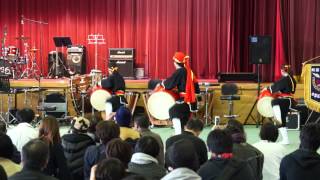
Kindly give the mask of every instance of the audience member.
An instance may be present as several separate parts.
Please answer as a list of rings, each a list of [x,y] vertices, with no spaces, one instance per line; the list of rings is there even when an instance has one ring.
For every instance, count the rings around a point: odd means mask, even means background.
[[[137,174],[142,175],[148,179],[151,180],[156,180],[160,179],[166,174],[166,170],[161,166],[158,164],[158,160],[156,158],[160,152],[159,145],[156,139],[150,136],[143,136],[143,137],[139,139],[135,147],[135,152],[132,156],[130,163],[128,165],[128,171]]]
[[[13,143],[13,148],[14,148],[12,157],[9,159],[12,160],[14,163],[19,164],[21,163],[21,156],[20,152],[19,152],[14,144]],[[0,133],[6,134],[7,132],[7,124],[5,122],[1,121],[0,122]]]
[[[14,145],[17,147],[18,151],[22,152],[21,151],[23,146],[32,139],[37,138],[38,134],[37,130],[30,124],[34,119],[35,117],[34,111],[33,110],[28,108],[25,108],[16,112],[16,117],[19,123],[17,126],[11,129],[9,129],[7,133],[8,135],[11,139]]]
[[[179,179],[180,180],[201,180],[201,177],[195,172],[199,167],[199,165],[197,156],[195,148],[191,141],[183,139],[172,144],[166,152],[169,162],[169,167],[173,169],[172,171],[162,178],[162,180],[175,180]]]
[[[167,139],[166,144],[166,149],[168,149],[173,143],[178,141],[182,139],[186,139],[190,141],[191,141],[194,146],[197,153],[198,161],[200,166],[208,160],[208,154],[206,145],[204,141],[198,137],[202,131],[204,126],[202,122],[203,121],[201,121],[197,119],[192,119],[190,120],[189,120],[184,128],[184,130],[181,134],[173,136]],[[167,156],[166,159],[167,161]]]
[[[14,147],[10,138],[10,137],[5,134],[1,133],[0,134],[0,163],[3,167],[8,177],[9,177],[17,172],[18,172],[21,170],[21,166],[13,162],[11,159],[12,156],[14,151]]]
[[[10,177],[9,176],[9,180],[58,180],[55,177],[49,176],[41,172],[46,166],[49,159],[49,146],[41,140],[35,139],[30,141],[26,144],[25,145],[22,150],[22,161],[23,169],[19,172]]]
[[[246,142],[246,137],[243,126],[240,122],[234,119],[232,119],[228,121],[226,128],[227,131],[231,134],[233,142],[233,154],[235,158],[249,162],[249,166],[251,167],[253,172],[255,172],[256,176],[256,179],[261,180],[262,180],[262,172],[264,160],[264,156],[263,156],[262,152],[253,146],[247,143]]]
[[[189,105],[185,103],[179,104],[177,103],[169,109],[169,117],[171,121],[172,119],[173,126],[175,133],[175,135],[181,134],[190,117],[190,113],[191,114]]]
[[[120,130],[119,125],[112,121],[101,121],[97,124],[96,129],[96,135],[99,140],[100,140],[100,144],[98,145],[93,145],[88,147],[85,153],[84,158],[84,176],[86,180],[90,177],[91,168],[100,161],[106,158],[106,146],[109,141],[115,138],[119,138],[120,132]]]
[[[90,126],[88,128],[87,133],[95,142],[99,143],[99,138],[97,138],[96,133],[96,126],[99,122],[103,121],[103,118],[102,118],[100,113],[96,112],[94,114],[90,113],[85,114],[85,116],[84,117],[90,121]]]
[[[320,177],[320,155],[316,152],[319,148],[320,144],[320,126],[314,123],[310,123],[305,125],[302,129],[300,133],[300,148],[295,151],[285,156],[282,160],[280,164],[280,180],[312,180],[316,179]]]
[[[83,166],[84,162],[83,157],[88,146],[95,145],[95,144],[94,140],[89,136],[87,134],[87,130],[90,125],[90,121],[88,119],[81,117],[75,117],[71,122],[71,130],[70,128],[71,133],[69,134],[65,134],[62,138],[62,145],[64,150],[64,154],[67,160],[69,169],[74,180],[75,179],[84,179],[83,172]]]
[[[207,143],[209,150],[211,153],[211,158],[203,165],[202,165],[198,171],[199,174],[203,180],[213,180],[217,179],[232,180],[256,180],[254,174],[246,161],[242,161],[235,158],[233,158],[233,144],[232,139],[229,133],[226,130],[216,129],[209,133],[207,139]]]
[[[129,175],[122,179],[123,180],[147,180],[144,176],[132,174]]]
[[[120,138],[123,140],[131,139],[132,140],[136,140],[140,137],[139,132],[131,128],[130,127],[131,117],[131,113],[129,109],[123,106],[121,106],[117,111],[115,117],[116,122],[120,127]]]
[[[116,158],[120,160],[126,168],[127,170],[128,164],[130,162],[133,152],[132,148],[129,143],[126,142],[119,138],[117,138],[112,140],[107,144],[106,151],[106,157],[109,158]]]
[[[147,116],[139,116],[141,117],[137,117],[134,121],[134,127],[140,134],[140,136],[151,136],[156,139],[159,145],[160,150],[158,155],[157,158],[159,165],[164,166],[164,147],[163,142],[159,134],[152,132],[149,128],[150,124],[149,120]]]
[[[4,169],[0,163],[0,179],[3,180],[7,180],[7,175]]]
[[[122,162],[119,160],[115,158],[109,158],[103,160],[93,167],[93,169],[91,173],[90,180],[119,180],[125,177],[126,173],[125,168]]]
[[[279,179],[279,171],[281,159],[284,157],[286,152],[284,147],[280,144],[276,143],[279,134],[278,129],[273,123],[269,122],[265,123],[261,126],[260,135],[260,139],[262,140],[252,145],[260,150],[264,155],[263,174],[263,179],[275,179],[273,180]]]
[[[61,180],[70,180],[70,173],[67,166],[67,162],[64,154],[62,144],[61,146],[61,141],[58,122],[55,117],[51,116],[47,116],[41,121],[39,129],[39,139],[43,140],[49,147],[49,159],[48,163],[46,167],[43,171],[48,175],[53,176]]]

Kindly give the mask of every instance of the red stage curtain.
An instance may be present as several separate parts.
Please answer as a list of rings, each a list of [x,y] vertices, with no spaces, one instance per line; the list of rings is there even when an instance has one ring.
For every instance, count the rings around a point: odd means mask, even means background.
[[[250,72],[255,71],[254,65],[249,64],[248,53],[248,35],[271,35],[273,39],[272,64],[262,66],[263,80],[272,80],[274,76],[275,59],[276,7],[276,0],[249,0],[243,1],[231,0],[91,0],[12,0],[8,1],[0,1],[0,28],[8,25],[8,40],[7,45],[15,45],[20,47],[22,43],[14,39],[24,32],[25,36],[31,37],[30,45],[40,48],[40,34],[43,33],[43,66],[38,56],[38,62],[46,75],[47,71],[47,58],[48,52],[55,49],[52,38],[56,36],[70,36],[74,44],[81,44],[86,46],[88,52],[87,61],[87,73],[94,67],[94,45],[87,45],[87,35],[93,33],[99,33],[104,35],[106,39],[106,45],[99,46],[98,68],[105,72],[107,64],[108,48],[117,47],[131,47],[136,48],[136,67],[144,67],[146,75],[152,78],[165,78],[173,72],[172,56],[174,52],[178,50],[187,52],[191,56],[192,68],[200,78],[215,78],[216,72]],[[292,63],[297,73],[301,67],[299,61],[305,58],[314,56],[319,50],[319,24],[319,12],[315,12],[320,7],[316,0],[311,0],[299,5],[298,1],[280,0],[283,4],[282,13],[284,17],[284,47],[288,61]],[[26,18],[48,22],[48,25],[41,25],[24,21],[23,30],[20,22],[22,14]],[[301,12],[295,9],[305,7]]]

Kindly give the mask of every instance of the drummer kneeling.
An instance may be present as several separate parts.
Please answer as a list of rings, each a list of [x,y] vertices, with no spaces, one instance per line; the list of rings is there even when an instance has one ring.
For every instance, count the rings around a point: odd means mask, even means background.
[[[268,90],[274,95],[276,95],[276,98],[271,101],[271,103],[274,115],[275,120],[280,124],[279,131],[282,137],[281,145],[282,144],[290,144],[287,131],[286,124],[286,119],[288,112],[292,109],[295,104],[295,102],[293,98],[293,94],[295,93],[296,87],[296,82],[294,78],[292,76],[290,72],[290,66],[288,65],[282,65],[281,69],[281,73],[282,77],[281,79],[275,82],[270,86],[269,85]]]

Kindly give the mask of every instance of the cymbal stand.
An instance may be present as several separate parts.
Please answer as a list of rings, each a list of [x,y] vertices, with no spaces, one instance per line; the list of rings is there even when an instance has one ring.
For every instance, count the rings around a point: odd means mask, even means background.
[[[34,54],[30,57],[32,58],[31,62],[31,66],[29,69],[29,59],[27,59],[27,67],[23,72],[21,76],[21,78],[25,78],[23,77],[29,78],[33,78],[37,79],[41,76],[37,73],[40,72],[39,66],[37,65],[36,60],[36,52],[34,51],[32,52],[30,52]]]

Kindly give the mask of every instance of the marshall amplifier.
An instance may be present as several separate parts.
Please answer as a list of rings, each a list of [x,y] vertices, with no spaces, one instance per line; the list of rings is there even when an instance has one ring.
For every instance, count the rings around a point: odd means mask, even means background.
[[[114,59],[121,60],[119,59],[133,61],[135,58],[135,49],[133,48],[109,48],[109,56],[110,60],[113,59]]]
[[[116,64],[118,68],[118,72],[125,78],[130,79],[134,77],[134,74],[133,61],[131,61],[120,59],[116,60],[118,59],[110,59],[109,62],[113,62],[116,63]]]

